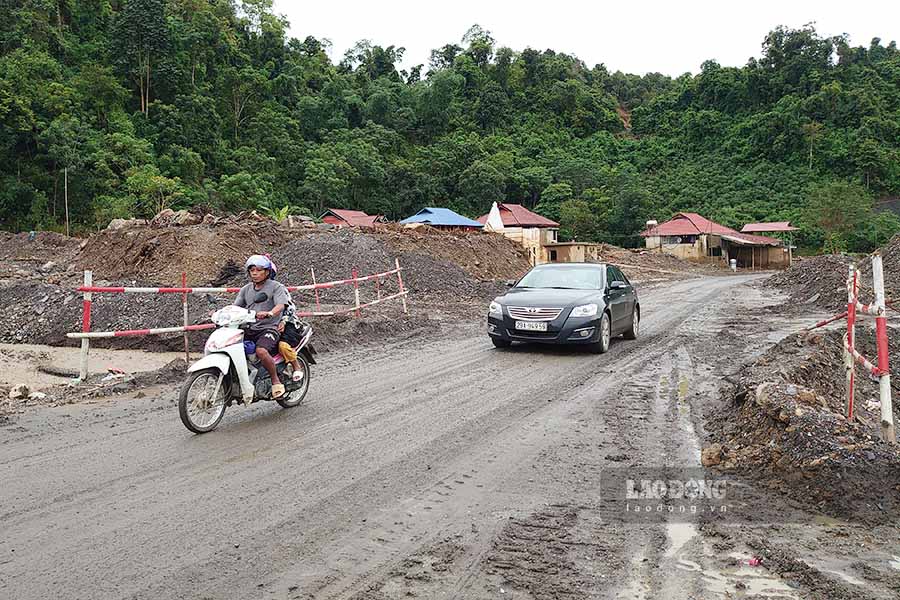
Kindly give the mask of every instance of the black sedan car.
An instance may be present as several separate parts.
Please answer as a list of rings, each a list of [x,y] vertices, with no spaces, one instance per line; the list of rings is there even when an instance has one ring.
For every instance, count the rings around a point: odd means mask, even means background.
[[[556,263],[537,266],[530,271],[505,294],[491,302],[488,317],[488,333],[494,345],[499,348],[509,347],[514,341],[539,343],[587,345],[593,351],[603,353],[608,350],[612,336],[623,335],[627,339],[636,339],[639,329],[641,310],[637,294],[625,274],[616,266],[604,264],[570,263]]]

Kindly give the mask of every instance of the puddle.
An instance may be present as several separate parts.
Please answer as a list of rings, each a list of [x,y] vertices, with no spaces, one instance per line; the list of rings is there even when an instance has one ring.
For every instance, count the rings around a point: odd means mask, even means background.
[[[682,548],[692,539],[698,535],[698,531],[695,524],[683,522],[671,522],[666,524],[666,530],[669,541],[669,546],[664,555],[665,559],[675,557]]]
[[[706,585],[709,592],[727,598],[736,598],[764,596],[770,599],[780,599],[801,600],[796,591],[775,576],[758,567],[750,567],[745,564],[737,568],[721,572],[704,571],[701,576]],[[740,589],[735,586],[739,583],[743,585]]]
[[[867,584],[865,582],[852,576],[840,571],[834,570],[822,569],[822,573],[823,572],[835,575],[845,582],[857,586],[864,586]]]
[[[823,573],[827,573],[836,576],[844,582],[856,586],[867,586],[866,582],[844,572],[833,568],[828,568],[822,563],[811,562],[807,560],[808,561],[802,561]],[[835,566],[833,563],[828,566]],[[840,564],[836,566],[844,566]]]

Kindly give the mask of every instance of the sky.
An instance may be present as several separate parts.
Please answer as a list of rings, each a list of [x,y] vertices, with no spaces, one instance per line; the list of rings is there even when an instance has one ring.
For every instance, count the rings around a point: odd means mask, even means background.
[[[358,40],[369,39],[373,44],[402,46],[406,49],[401,69],[424,63],[426,70],[431,50],[449,43],[458,43],[470,26],[476,23],[491,32],[498,46],[508,46],[517,51],[530,47],[540,50],[549,49],[577,56],[590,67],[603,62],[611,73],[618,70],[639,75],[654,71],[675,77],[686,72],[699,73],[701,63],[712,58],[724,66],[743,66],[750,57],[760,57],[762,40],[769,31],[779,25],[798,28],[812,21],[821,36],[848,34],[852,44],[868,46],[873,37],[880,37],[883,44],[900,39],[900,2],[887,0],[855,2],[825,0],[681,1],[531,1],[455,0],[451,2],[344,0],[335,3],[274,0],[274,11],[287,17],[290,23],[289,35],[302,39],[310,35],[332,41],[331,57],[336,63]]]

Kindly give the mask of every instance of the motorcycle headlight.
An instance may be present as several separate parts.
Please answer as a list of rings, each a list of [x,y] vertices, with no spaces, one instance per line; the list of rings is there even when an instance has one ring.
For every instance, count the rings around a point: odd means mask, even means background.
[[[588,317],[595,316],[598,311],[598,304],[586,304],[574,308],[570,315],[574,317]]]
[[[497,317],[502,317],[502,305],[496,302],[492,301],[489,307],[489,315]]]

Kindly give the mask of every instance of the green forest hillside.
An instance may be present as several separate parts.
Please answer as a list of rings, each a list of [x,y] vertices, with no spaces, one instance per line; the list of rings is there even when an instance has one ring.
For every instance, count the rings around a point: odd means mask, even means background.
[[[900,229],[900,219],[882,207],[900,194],[900,56],[895,43],[852,47],[842,38],[823,38],[811,27],[795,30],[776,28],[763,40],[760,55],[738,69],[705,62],[699,74],[635,76],[583,64],[578,58],[548,50],[498,48],[489,33],[474,25],[457,44],[436,40],[429,64],[398,71],[404,48],[359,42],[337,65],[329,61],[323,41],[288,39],[286,21],[272,13],[270,0],[235,2],[224,0],[27,0],[0,4],[0,219],[5,230],[64,229],[66,197],[73,232],[102,228],[114,217],[150,217],[161,209],[200,206],[223,211],[258,209],[274,215],[292,212],[316,215],[328,206],[360,209],[398,220],[427,205],[447,206],[472,217],[486,212],[493,201],[519,202],[563,223],[564,235],[634,246],[643,223],[689,209],[736,228],[750,221],[790,219],[804,228],[800,243],[811,248],[869,250]]]

